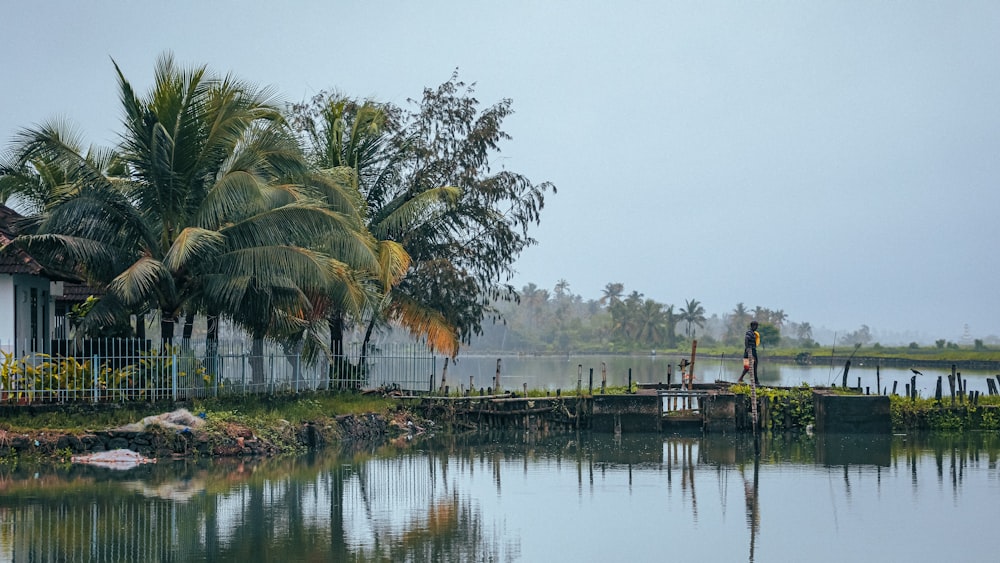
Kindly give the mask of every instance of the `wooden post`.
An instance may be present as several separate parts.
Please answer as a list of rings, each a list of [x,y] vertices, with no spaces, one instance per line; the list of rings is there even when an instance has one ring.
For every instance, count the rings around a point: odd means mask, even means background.
[[[669,389],[671,385],[672,381],[672,365],[668,363],[667,368],[667,388]],[[998,376],[998,380],[1000,380],[1000,376]]]
[[[851,363],[851,360],[847,360],[845,364],[844,371],[842,379],[842,387],[847,388],[847,380],[850,367]]]
[[[499,357],[497,360],[496,369],[494,389],[496,393],[499,393],[501,388],[501,360]]]
[[[578,395],[581,391],[582,387],[582,364],[578,364],[578,372],[577,391]]]
[[[448,368],[450,358],[446,357],[444,362],[440,387],[440,389],[443,393],[446,387],[446,376]]]
[[[955,387],[956,369],[956,365],[952,363],[951,370],[951,374],[948,376],[950,392],[951,404],[953,407],[955,404]]]
[[[527,397],[527,383],[525,382],[524,381],[523,386],[524,397]]]
[[[606,363],[603,361],[601,365],[602,369],[602,377],[601,390],[601,394],[605,394],[606,388],[606,382],[607,376]]]
[[[936,384],[935,397],[936,402],[940,405],[942,398],[942,378],[939,374]]]
[[[693,385],[695,361],[696,357],[697,341],[695,338],[692,342],[692,347],[691,352],[690,363],[688,367],[688,389],[691,390]],[[757,377],[756,371],[753,376]]]
[[[897,389],[898,381],[894,380],[893,383],[892,392],[891,394],[895,396],[897,393]]]
[[[917,396],[916,383],[916,375],[912,376],[911,377],[911,402],[915,402],[916,396]]]
[[[632,370],[630,367],[628,370],[628,393],[632,393]]]
[[[589,375],[588,392],[591,396],[593,393],[593,368],[589,368]]]
[[[877,364],[876,369],[876,394],[879,394],[881,389],[880,378],[880,364]]]

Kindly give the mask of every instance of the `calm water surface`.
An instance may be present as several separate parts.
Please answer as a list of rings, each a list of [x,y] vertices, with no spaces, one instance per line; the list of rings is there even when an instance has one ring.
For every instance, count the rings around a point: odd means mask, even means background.
[[[626,386],[631,369],[632,381],[643,383],[666,382],[668,366],[673,370],[673,382],[678,382],[678,357],[657,356],[588,355],[584,356],[500,356],[502,388],[510,390],[521,390],[526,383],[529,389],[575,389],[579,377],[583,389],[589,387],[592,376],[594,388],[599,390],[603,373],[609,385]],[[844,363],[801,366],[791,363],[769,362],[765,350],[760,356],[761,384],[775,386],[796,386],[804,383],[814,386],[842,385],[843,381]],[[849,386],[868,387],[874,395],[877,386],[890,393],[895,382],[898,394],[904,394],[913,374],[908,367],[880,367],[876,373],[876,366],[854,361],[847,373]],[[448,368],[447,377],[450,388],[468,388],[471,382],[474,388],[491,387],[496,373],[498,357],[466,356]],[[697,382],[736,381],[742,370],[742,356],[709,356],[699,355],[696,359],[695,374]],[[933,397],[938,376],[944,376],[943,391],[948,394],[947,376],[951,369],[929,368],[915,363],[914,368],[923,373],[916,380],[917,391],[924,397]],[[960,374],[968,380],[968,391],[979,390],[984,395],[987,391],[986,379],[996,373],[984,370],[962,370]]]
[[[995,527],[1000,499],[1000,437],[995,433],[950,437],[880,436],[815,436],[764,438],[756,449],[747,437],[575,434],[544,435],[504,434],[441,438],[354,452],[329,451],[305,457],[252,463],[228,460],[160,463],[124,472],[77,466],[25,472],[0,465],[0,561],[292,561],[832,561],[994,561],[996,557]]]

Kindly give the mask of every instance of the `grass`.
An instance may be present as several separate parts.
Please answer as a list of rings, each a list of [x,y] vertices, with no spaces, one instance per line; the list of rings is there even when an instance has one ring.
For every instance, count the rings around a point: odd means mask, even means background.
[[[390,399],[379,396],[352,393],[316,393],[303,395],[283,395],[267,397],[247,396],[223,399],[197,400],[186,406],[193,414],[204,413],[209,421],[233,422],[254,428],[264,428],[275,425],[297,424],[345,415],[369,413],[386,414],[396,406]],[[126,405],[67,405],[54,410],[36,409],[12,410],[0,426],[9,431],[18,432],[52,431],[76,434],[114,428],[181,407],[171,404],[131,403]]]

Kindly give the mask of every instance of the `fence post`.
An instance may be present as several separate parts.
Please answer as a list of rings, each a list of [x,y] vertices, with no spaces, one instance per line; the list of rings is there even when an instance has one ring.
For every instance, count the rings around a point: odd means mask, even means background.
[[[297,349],[296,354],[296,362],[295,367],[293,371],[295,380],[294,387],[294,391],[297,395],[299,391],[299,380],[301,376],[301,351]]]
[[[176,402],[178,397],[178,391],[177,386],[178,382],[177,359],[177,353],[172,354],[171,370],[172,392],[172,398],[173,402]]]
[[[99,402],[99,369],[98,356],[93,354],[91,361],[92,361],[93,385],[93,400],[95,403]]]

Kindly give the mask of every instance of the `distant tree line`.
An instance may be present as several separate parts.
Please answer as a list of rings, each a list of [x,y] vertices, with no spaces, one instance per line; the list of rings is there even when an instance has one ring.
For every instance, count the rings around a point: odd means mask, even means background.
[[[625,285],[619,281],[606,284],[599,299],[586,300],[572,292],[567,280],[559,280],[551,291],[531,283],[520,289],[520,301],[505,303],[497,307],[505,322],[484,327],[484,334],[473,342],[473,350],[516,351],[531,353],[606,352],[638,352],[659,349],[687,349],[694,338],[702,345],[721,345],[742,347],[744,335],[751,320],[758,320],[763,346],[792,345],[808,348],[817,346],[812,336],[812,326],[807,322],[791,322],[783,310],[757,306],[749,308],[743,303],[737,303],[732,310],[722,315],[709,315],[698,299],[687,299],[679,306],[661,303],[634,290],[626,294]]]

